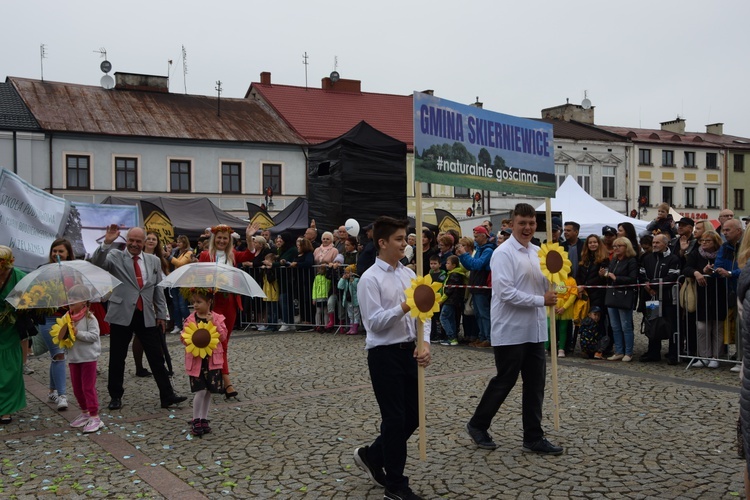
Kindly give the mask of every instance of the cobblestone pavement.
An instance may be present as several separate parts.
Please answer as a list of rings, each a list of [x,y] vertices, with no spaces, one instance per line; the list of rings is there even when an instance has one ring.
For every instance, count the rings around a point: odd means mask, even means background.
[[[78,414],[70,388],[71,409],[62,413],[46,403],[47,355],[30,359],[36,373],[26,377],[28,406],[14,416],[14,422],[1,428],[0,498],[33,498],[42,496],[128,498],[333,498],[382,499],[382,490],[371,485],[352,460],[353,448],[371,442],[380,422],[367,371],[364,338],[330,334],[235,332],[230,341],[230,360],[241,401],[228,403],[216,396],[211,411],[213,434],[188,440],[189,400],[177,409],[161,410],[154,380],[135,378],[131,360],[126,375],[125,407],[119,411],[107,411],[106,372],[109,342],[105,337],[98,388],[105,429],[85,436],[67,425]],[[736,458],[734,445],[738,403],[738,377],[725,366],[717,370],[685,370],[685,365],[610,362],[568,357],[559,362],[560,430],[554,430],[549,364],[544,423],[549,440],[566,448],[564,456],[545,457],[521,453],[520,381],[493,422],[490,431],[499,447],[493,452],[474,448],[463,428],[494,370],[492,350],[432,345],[434,364],[427,369],[427,461],[418,461],[416,434],[410,442],[407,469],[413,488],[427,498],[485,499],[594,498],[735,498],[744,496],[741,473],[744,462]],[[173,382],[181,395],[190,392],[187,377],[181,374],[182,349],[176,334],[167,336],[177,373]],[[638,338],[636,356],[645,351],[645,339]]]

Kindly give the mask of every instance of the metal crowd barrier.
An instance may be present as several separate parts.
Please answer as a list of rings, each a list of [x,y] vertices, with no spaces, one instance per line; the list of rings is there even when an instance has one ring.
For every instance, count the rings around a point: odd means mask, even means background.
[[[351,324],[342,303],[344,291],[338,288],[338,284],[347,266],[342,264],[337,267],[318,265],[306,268],[282,266],[274,266],[272,270],[246,267],[244,268],[264,290],[271,300],[254,297],[243,297],[243,309],[239,315],[239,328],[245,330],[256,327],[261,331],[307,331],[319,329],[335,333],[344,333],[350,329]],[[324,274],[330,281],[325,299],[313,300],[313,285],[317,274]],[[324,329],[329,322],[329,311],[334,313],[334,323],[332,328]],[[364,327],[359,320],[359,332],[364,333]]]
[[[704,288],[695,283],[696,291],[695,310],[690,312],[682,300],[677,299],[677,326],[676,333],[680,360],[690,360],[686,369],[701,360],[737,364],[742,362],[741,327],[735,289],[731,279],[719,277],[715,275],[704,275],[707,284]],[[678,290],[687,285],[686,280],[696,280],[682,276],[678,280]]]

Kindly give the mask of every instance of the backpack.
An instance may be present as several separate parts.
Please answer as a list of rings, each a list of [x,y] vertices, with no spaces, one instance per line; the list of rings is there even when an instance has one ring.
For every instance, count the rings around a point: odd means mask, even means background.
[[[587,294],[583,291],[576,301],[573,306],[573,316],[572,318],[574,325],[578,326],[582,324],[582,323],[588,316],[590,308],[590,301]]]
[[[595,321],[590,318],[586,318],[582,323],[580,327],[579,334],[581,352],[586,355],[594,354],[598,350],[600,339],[599,330],[599,326]]]

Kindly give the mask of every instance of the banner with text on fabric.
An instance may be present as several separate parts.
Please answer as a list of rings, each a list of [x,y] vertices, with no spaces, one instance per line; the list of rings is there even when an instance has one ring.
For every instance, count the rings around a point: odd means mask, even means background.
[[[481,190],[500,191],[542,197],[553,197],[555,193],[553,134],[552,125],[539,121],[511,116],[453,102],[420,92],[415,92],[413,100],[415,167],[415,181],[464,187]]]
[[[0,244],[10,247],[13,251],[15,266],[24,271],[29,271],[48,261],[50,244],[61,234],[66,224],[70,208],[67,201],[35,187],[7,169],[0,167],[0,229]]]

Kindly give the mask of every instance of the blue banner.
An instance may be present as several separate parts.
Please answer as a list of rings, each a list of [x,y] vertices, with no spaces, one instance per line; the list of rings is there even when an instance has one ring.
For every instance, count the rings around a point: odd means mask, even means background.
[[[515,117],[453,102],[420,92],[414,92],[414,125],[415,180],[423,182],[464,187],[482,190],[499,191],[543,197],[555,197],[555,186],[553,132],[552,125],[539,121]]]

